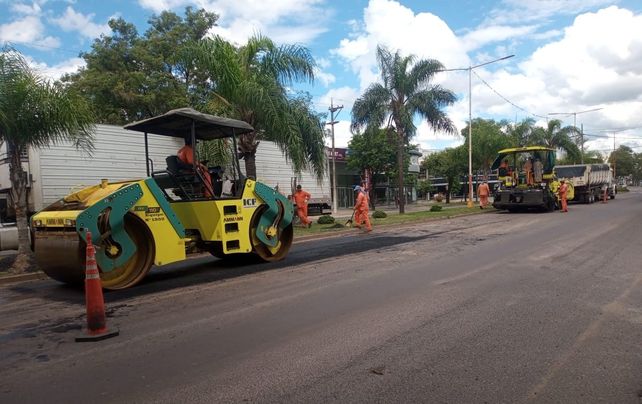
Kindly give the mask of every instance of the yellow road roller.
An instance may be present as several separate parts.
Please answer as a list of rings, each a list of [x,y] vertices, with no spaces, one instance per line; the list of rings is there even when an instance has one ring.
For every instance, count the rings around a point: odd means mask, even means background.
[[[244,176],[235,152],[230,167],[208,167],[199,161],[195,147],[182,148],[189,151],[191,159],[174,155],[166,157],[166,169],[155,171],[149,155],[148,133],[185,139],[186,145],[196,145],[200,141],[221,139],[235,151],[237,136],[254,130],[248,123],[201,113],[189,108],[181,108],[162,115],[127,125],[125,129],[144,133],[147,178],[129,181],[111,182],[104,180],[100,183],[70,194],[31,217],[32,246],[38,264],[49,277],[65,283],[79,283],[83,282],[86,239],[88,231],[96,248],[96,257],[103,287],[107,289],[121,289],[130,287],[141,281],[154,265],[162,265],[184,260],[188,254],[207,252],[220,258],[237,257],[241,254],[253,254],[265,261],[281,260],[287,255],[293,240],[293,206],[285,197],[274,189]]]

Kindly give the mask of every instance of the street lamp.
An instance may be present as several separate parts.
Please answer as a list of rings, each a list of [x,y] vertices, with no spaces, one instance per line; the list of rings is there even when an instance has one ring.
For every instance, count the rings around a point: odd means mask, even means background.
[[[550,113],[547,115],[562,115],[566,116],[573,115],[574,117],[574,125],[573,125],[576,131],[577,131],[576,120],[576,116],[579,114],[601,110],[604,108],[599,107],[601,108],[596,108],[588,110],[572,112],[560,112]],[[580,131],[581,145],[581,164],[585,163],[584,162],[583,160],[584,154],[584,146],[583,131],[584,130]]]
[[[469,77],[469,119],[468,142],[468,183],[469,187],[468,194],[469,196],[467,206],[472,209],[473,205],[472,196],[473,195],[472,172],[472,70],[476,68],[500,61],[502,61],[513,57],[516,55],[509,55],[504,57],[480,64],[474,66],[470,66],[466,68],[445,69],[439,71],[468,71]]]

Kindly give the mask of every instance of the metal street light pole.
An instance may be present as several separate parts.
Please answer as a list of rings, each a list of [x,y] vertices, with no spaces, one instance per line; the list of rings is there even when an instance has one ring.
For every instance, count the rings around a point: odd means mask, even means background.
[[[596,108],[588,110],[571,112],[564,113],[560,112],[550,113],[547,115],[566,115],[564,116],[573,115],[574,117],[574,123],[573,127],[577,130],[576,122],[576,118],[578,114],[579,114],[596,111],[604,109],[601,107],[600,108]],[[583,128],[580,132],[581,152],[581,164],[585,163],[584,162],[583,157],[584,159],[584,147]]]
[[[335,121],[336,116],[334,114],[335,112],[340,111],[343,107],[343,105],[338,106],[334,107],[333,100],[331,97],[331,105],[329,109],[331,113],[331,121],[327,124],[331,126],[331,142],[332,164],[332,175],[331,179],[332,193],[332,204],[333,214],[336,215],[338,207],[337,204],[337,189],[336,182],[337,184],[336,171],[335,139],[334,126],[339,121]]]
[[[472,172],[472,70],[476,68],[500,61],[502,61],[513,57],[516,55],[509,55],[504,57],[480,64],[474,66],[470,66],[466,68],[444,69],[438,71],[462,71],[467,70],[469,75],[469,119],[468,142],[468,198],[467,207],[472,209],[473,205],[472,197],[473,193]]]

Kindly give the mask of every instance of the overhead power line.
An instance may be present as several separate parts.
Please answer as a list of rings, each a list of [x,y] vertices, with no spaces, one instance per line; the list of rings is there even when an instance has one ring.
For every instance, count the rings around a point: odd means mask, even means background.
[[[546,116],[533,113],[518,105],[501,94],[496,90],[480,76],[474,70],[473,72],[477,77],[483,83],[491,90],[497,95],[505,101],[514,107],[526,113],[526,114],[534,116],[539,118],[548,119],[548,117]]]

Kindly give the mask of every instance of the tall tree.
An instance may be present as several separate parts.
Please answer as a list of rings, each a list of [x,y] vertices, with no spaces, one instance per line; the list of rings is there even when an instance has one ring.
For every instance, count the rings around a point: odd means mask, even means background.
[[[277,45],[267,37],[255,35],[244,45],[238,48],[218,37],[201,41],[191,49],[193,56],[208,74],[213,84],[213,95],[210,99],[209,109],[250,123],[256,130],[240,136],[238,146],[245,163],[247,176],[256,176],[255,154],[261,140],[265,139],[276,143],[297,170],[310,169],[321,179],[325,172],[324,131],[319,115],[313,112],[310,98],[290,93],[287,88],[297,82],[313,82],[315,63],[308,49],[297,45]]]
[[[195,11],[187,6],[184,19],[173,12],[166,11],[149,19],[150,28],[141,36],[133,25],[122,18],[109,20],[111,34],[101,36],[94,41],[91,51],[81,55],[87,64],[76,73],[67,76],[62,79],[89,100],[94,108],[99,123],[122,124],[164,113],[171,109],[186,106],[204,109],[211,84],[206,75],[197,69],[193,60],[185,53],[186,45],[203,38],[219,17],[202,9]]]
[[[613,152],[611,154],[609,158],[609,163],[615,167],[617,177],[622,177],[631,175],[635,173],[636,160],[632,149],[625,145],[621,145]]]
[[[450,203],[450,196],[454,189],[460,187],[460,178],[467,172],[467,146],[463,145],[455,148],[449,148],[436,153],[430,154],[422,163],[422,168],[424,168],[429,176],[445,177],[448,185],[448,191],[446,194],[446,203]]]
[[[450,133],[457,133],[454,125],[442,110],[443,107],[453,104],[456,99],[452,92],[430,82],[437,71],[443,70],[443,66],[439,61],[432,59],[423,59],[417,60],[415,56],[402,56],[398,50],[393,54],[386,47],[378,46],[377,56],[381,77],[381,83],[372,83],[353,105],[351,127],[354,133],[365,127],[379,128],[383,127],[397,135],[397,155],[399,202],[399,213],[405,213],[404,183],[404,150],[409,140],[416,132],[413,118],[418,117],[427,122],[433,129]]]
[[[512,124],[505,124],[506,132],[511,139],[513,147],[534,145],[533,135],[536,127],[534,119],[528,118],[518,123]]]
[[[26,187],[29,180],[23,166],[23,155],[31,147],[40,148],[63,141],[71,141],[78,147],[90,151],[92,147],[93,116],[87,103],[75,93],[69,91],[59,83],[52,83],[34,73],[28,66],[21,54],[10,48],[4,48],[0,54],[0,141],[6,143],[9,161],[11,189],[11,200],[15,211],[19,245],[18,254],[13,269],[16,273],[26,270],[30,253],[27,217]]]
[[[536,144],[553,148],[557,150],[562,150],[566,155],[569,161],[573,161],[575,163],[579,163],[581,158],[581,152],[572,136],[579,134],[579,131],[573,126],[562,127],[561,120],[553,119],[548,122],[546,128],[537,127],[535,130],[532,137],[534,141],[534,144]]]
[[[472,149],[473,167],[475,167],[483,172],[484,177],[488,176],[491,166],[496,157],[499,150],[513,146],[513,139],[502,131],[502,127],[507,125],[503,122],[497,122],[493,120],[486,120],[481,118],[473,119],[472,134]],[[465,140],[464,146],[468,147],[468,125],[460,131]]]
[[[396,173],[396,156],[397,152],[396,141],[396,135],[391,136],[386,130],[375,128],[369,128],[363,133],[358,133],[353,135],[348,145],[350,152],[347,162],[348,167],[361,173],[367,170],[371,173],[373,177],[379,174],[385,175],[389,177]],[[374,186],[369,189],[370,195],[370,200],[374,207]],[[406,150],[405,157],[406,164],[403,166],[407,169],[409,158],[408,150]]]

